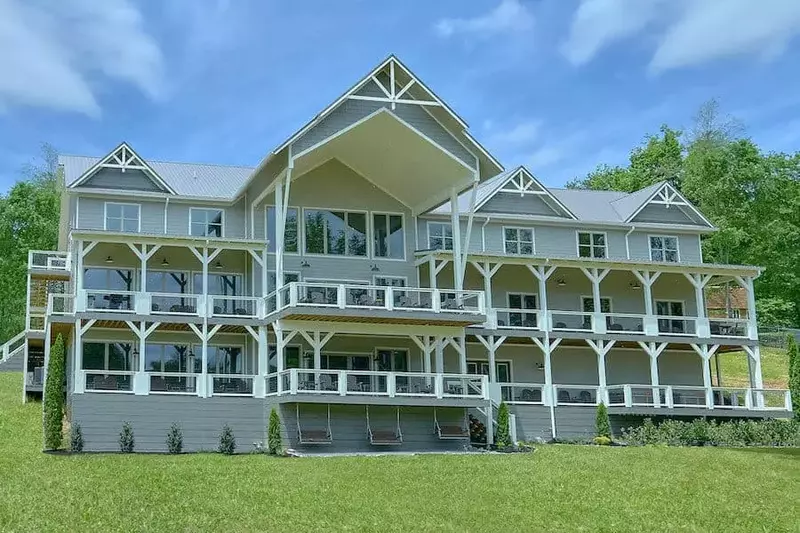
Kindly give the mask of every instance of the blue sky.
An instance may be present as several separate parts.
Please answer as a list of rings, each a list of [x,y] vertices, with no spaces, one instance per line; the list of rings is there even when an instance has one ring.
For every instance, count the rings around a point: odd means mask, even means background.
[[[508,167],[523,163],[547,185],[558,186],[602,163],[624,163],[630,148],[665,122],[675,127],[687,127],[701,102],[717,97],[724,111],[742,120],[748,134],[767,150],[795,152],[800,148],[800,2],[796,0],[455,0],[426,1],[328,0],[103,0],[0,0],[0,186],[5,191],[20,175],[20,167],[36,158],[43,141],[65,154],[103,155],[124,139],[146,159],[253,165],[392,52],[468,122],[472,133]]]

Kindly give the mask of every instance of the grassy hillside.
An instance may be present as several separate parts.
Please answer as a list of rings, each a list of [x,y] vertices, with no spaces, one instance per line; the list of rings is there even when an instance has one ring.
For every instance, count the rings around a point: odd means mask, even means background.
[[[610,448],[557,445],[539,447],[533,455],[446,455],[278,459],[257,455],[227,457],[209,453],[179,456],[96,454],[58,456],[41,453],[40,404],[20,405],[20,374],[0,374],[0,531],[421,531],[718,531],[724,523],[724,531],[793,531],[800,522],[796,496],[800,491],[800,450],[640,448]]]
[[[761,347],[762,373],[765,388],[773,388],[784,389],[788,388],[788,358],[785,350],[781,349]],[[747,353],[743,352],[736,352],[720,354],[720,362],[723,385],[731,387],[749,387],[749,379],[747,359]],[[712,375],[714,375],[714,368],[712,359]]]

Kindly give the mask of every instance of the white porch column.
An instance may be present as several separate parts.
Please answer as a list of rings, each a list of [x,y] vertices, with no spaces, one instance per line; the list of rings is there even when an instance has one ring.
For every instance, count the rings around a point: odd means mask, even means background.
[[[436,336],[435,339],[435,372],[440,374],[444,372],[444,355],[443,350],[444,348],[445,338]]]
[[[755,297],[753,281],[754,281],[754,277],[748,277],[734,276],[738,284],[743,287],[747,295],[748,307],[748,337],[752,340],[758,340],[758,334]]]
[[[138,364],[133,377],[133,391],[135,395],[147,395],[150,391],[150,385],[149,376],[146,371],[145,361],[146,353],[146,341],[150,334],[158,327],[159,323],[153,323],[148,327],[146,322],[142,321],[135,323],[131,321],[126,321],[126,324],[138,339],[138,349],[139,357]]]
[[[197,388],[198,395],[205,397],[209,395],[207,390],[208,378],[208,327],[207,320],[204,320],[202,326],[202,334],[201,339],[202,343],[201,348],[201,359],[202,363],[201,372],[201,378]],[[204,293],[207,285],[206,277],[207,271],[207,263],[204,269]]]
[[[607,326],[604,313],[602,311],[600,291],[600,284],[610,271],[610,269],[601,269],[580,267],[581,270],[592,284],[593,306],[594,311],[592,317],[593,329],[594,333],[602,334],[606,333]]]
[[[643,321],[643,329],[645,334],[649,336],[655,336],[659,335],[657,318],[655,317],[652,292],[652,286],[662,273],[660,272],[651,272],[646,270],[642,271],[632,270],[632,272],[642,286],[644,296],[645,312],[645,317]]]
[[[463,333],[458,340],[458,350],[460,357],[459,359],[460,363],[460,374],[467,374],[467,366],[466,347],[465,336]]]
[[[502,265],[502,263],[496,263],[492,266],[492,262],[486,261],[480,263],[476,261],[470,261],[470,262],[482,276],[484,281],[484,290],[487,313],[487,316],[491,314],[494,315],[490,319],[489,327],[496,328],[497,324],[497,317],[493,310],[494,307],[492,295],[492,279]]]
[[[748,357],[748,367],[751,371],[750,382],[750,387],[753,389],[764,389],[762,372],[760,348],[757,344],[753,346],[742,346]],[[754,399],[757,407],[762,408],[764,407],[764,396],[762,392],[757,392]]]
[[[714,402],[711,378],[710,359],[718,349],[720,345],[710,345],[704,344],[700,345],[696,344],[691,344],[692,348],[700,355],[702,362],[703,381],[706,394],[706,406],[709,410],[714,408]]]
[[[537,322],[538,328],[542,331],[550,331],[552,326],[548,309],[548,302],[546,284],[547,281],[556,270],[556,266],[526,265],[530,271],[537,280],[538,284],[539,308],[539,317]]]
[[[454,282],[454,288],[460,292],[463,288],[463,276],[461,272],[461,260],[462,256],[461,247],[461,236],[459,211],[457,198],[458,194],[455,188],[451,188],[451,223],[453,239],[453,260]]]
[[[607,341],[601,340],[595,341],[591,339],[586,339],[586,341],[595,352],[597,357],[598,375],[598,382],[599,388],[598,395],[598,399],[607,405],[608,403],[606,365],[606,356],[610,350],[614,345],[616,341]]]
[[[706,338],[710,336],[710,325],[706,315],[704,295],[704,289],[711,280],[713,276],[709,274],[684,273],[684,275],[694,288],[695,294],[697,323],[696,321],[696,335],[701,338]]]
[[[638,343],[646,353],[648,355],[650,364],[650,377],[653,388],[652,392],[653,396],[653,403],[654,407],[658,408],[661,406],[660,383],[658,367],[658,358],[668,345],[667,343],[646,342],[638,341]]]
[[[544,340],[537,337],[530,337],[534,344],[543,352],[544,366],[544,373],[545,389],[543,393],[543,400],[544,404],[552,407],[555,403],[553,376],[552,373],[552,353],[560,343],[562,339],[558,338],[551,340],[549,334],[546,332]],[[555,423],[553,418],[553,428],[555,428]]]

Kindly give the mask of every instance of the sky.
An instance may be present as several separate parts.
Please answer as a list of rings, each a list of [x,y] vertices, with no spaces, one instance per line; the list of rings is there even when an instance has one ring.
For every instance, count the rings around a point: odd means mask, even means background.
[[[796,152],[800,143],[800,0],[382,0],[0,0],[0,192],[22,177],[21,169],[38,158],[44,142],[62,153],[101,156],[126,140],[144,159],[254,165],[392,52],[470,124],[470,132],[507,167],[526,165],[545,185],[558,186],[603,164],[624,164],[631,148],[664,123],[688,130],[701,103],[716,97],[723,111],[741,121],[747,134],[768,151]]]

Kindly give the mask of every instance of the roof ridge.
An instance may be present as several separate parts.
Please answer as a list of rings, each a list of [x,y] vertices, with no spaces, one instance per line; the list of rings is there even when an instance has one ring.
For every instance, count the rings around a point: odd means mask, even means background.
[[[164,163],[182,165],[198,165],[231,168],[238,168],[252,170],[256,167],[244,165],[232,165],[221,163],[190,162],[184,161],[176,161],[156,159],[151,159],[145,158],[145,163]],[[59,154],[59,157],[78,157],[101,160],[104,156],[93,156],[77,154]]]

